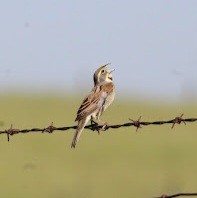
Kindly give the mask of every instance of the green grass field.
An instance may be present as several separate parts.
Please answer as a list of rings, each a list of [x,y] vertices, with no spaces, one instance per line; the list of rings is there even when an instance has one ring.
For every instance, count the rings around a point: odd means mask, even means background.
[[[83,133],[76,149],[70,149],[70,146],[74,131],[55,132],[52,134],[31,133],[12,136],[8,144],[6,135],[0,135],[0,172],[1,178],[0,183],[1,193],[1,197],[8,198],[68,198],[118,198],[122,197],[143,198],[149,198],[163,194],[171,194],[179,192],[197,192],[197,123],[191,123],[178,125],[172,130],[170,125],[142,127],[136,134],[135,128],[131,127],[109,130],[100,134],[86,130]],[[0,128],[2,130],[9,128],[11,123],[16,128],[46,127],[53,121],[55,126],[66,126],[74,124],[75,115],[83,96],[76,97],[37,96],[26,96],[9,95],[0,97],[0,120],[3,124]],[[116,99],[115,103],[103,114],[102,119],[108,121],[109,124],[114,124],[127,122],[129,118],[137,119],[141,114],[144,121],[163,120],[167,120],[173,118],[182,113],[187,117],[197,117],[197,105],[193,104],[189,105],[183,104],[169,105],[150,102],[138,102],[130,100],[120,100]]]

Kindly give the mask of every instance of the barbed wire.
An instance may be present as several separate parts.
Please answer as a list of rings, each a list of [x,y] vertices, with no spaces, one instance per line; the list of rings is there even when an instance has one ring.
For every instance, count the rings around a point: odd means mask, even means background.
[[[189,196],[187,197],[192,196],[197,196],[197,193],[176,193],[178,194],[168,195],[162,195],[158,197],[153,197],[156,198],[172,198],[184,196]]]
[[[97,131],[99,134],[100,130],[101,130],[105,131],[111,128],[112,129],[117,129],[117,128],[133,126],[136,127],[136,131],[138,131],[139,128],[142,128],[142,126],[155,125],[172,124],[171,128],[173,129],[175,125],[175,124],[179,124],[183,123],[186,125],[187,122],[193,122],[197,121],[197,118],[183,118],[183,114],[180,115],[182,116],[178,116],[173,119],[165,121],[155,121],[149,122],[145,121],[141,121],[141,116],[136,120],[130,119],[129,117],[130,122],[125,123],[121,124],[108,125],[107,123],[103,125],[98,125],[98,124],[94,122],[95,123],[86,126],[85,128],[93,131]],[[52,122],[48,127],[44,128],[40,128],[22,129],[14,129],[12,123],[10,128],[2,131],[0,131],[0,135],[5,134],[7,135],[7,139],[8,141],[10,140],[10,136],[22,133],[38,132],[47,133],[52,133],[55,131],[66,131],[71,129],[75,129],[77,128],[76,124],[75,126],[55,127]]]
[[[85,126],[85,128],[94,131],[100,132],[100,130],[104,130],[105,131],[111,128],[112,129],[117,129],[123,127],[127,127],[132,126],[136,127],[136,131],[139,131],[137,130],[143,127],[141,126],[155,125],[172,124],[171,129],[173,129],[175,125],[175,124],[179,124],[183,123],[186,125],[187,122],[196,122],[197,118],[183,118],[184,113],[180,115],[182,116],[178,116],[173,119],[169,120],[155,121],[147,122],[149,121],[141,121],[142,116],[141,116],[136,120],[130,119],[129,117],[130,122],[125,123],[121,124],[108,125],[107,123],[103,125],[98,125],[98,124],[94,122],[89,125]],[[5,134],[7,135],[7,139],[8,141],[10,140],[10,136],[22,133],[22,134],[27,133],[33,132],[52,133],[55,131],[66,131],[71,129],[75,129],[77,128],[76,124],[75,126],[55,127],[52,122],[48,127],[44,128],[40,128],[22,129],[14,129],[12,123],[10,128],[2,131],[0,131],[0,135]],[[178,194],[166,195],[162,195],[158,197],[153,197],[156,198],[172,198],[184,196],[197,196],[197,193],[176,193]]]

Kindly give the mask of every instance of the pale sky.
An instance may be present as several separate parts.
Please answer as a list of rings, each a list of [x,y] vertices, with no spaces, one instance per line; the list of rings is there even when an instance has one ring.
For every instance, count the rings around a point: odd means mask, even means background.
[[[118,93],[126,93],[135,97],[145,97],[161,99],[176,99],[181,100],[190,97],[197,97],[197,0],[191,0],[114,0],[16,0],[1,0],[0,5],[0,22],[1,26],[0,37],[0,88],[2,93],[8,91],[51,92],[55,91],[64,93],[65,91],[82,92],[86,93],[92,88],[92,75],[97,68],[102,65],[111,62],[111,68],[115,69],[114,78]]]

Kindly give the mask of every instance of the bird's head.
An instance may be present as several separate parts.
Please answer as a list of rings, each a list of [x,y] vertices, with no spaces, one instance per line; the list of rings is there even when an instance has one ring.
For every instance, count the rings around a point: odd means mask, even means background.
[[[94,85],[97,85],[98,83],[105,82],[112,82],[113,78],[112,77],[112,73],[114,70],[109,71],[107,67],[109,64],[109,63],[107,64],[102,66],[96,70],[93,77],[94,79]]]

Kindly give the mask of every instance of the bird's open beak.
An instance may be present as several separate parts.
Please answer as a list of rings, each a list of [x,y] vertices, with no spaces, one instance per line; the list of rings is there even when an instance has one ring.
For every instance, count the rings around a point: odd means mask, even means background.
[[[109,71],[110,74],[114,71],[116,70],[114,69],[113,69]]]
[[[111,64],[112,63],[108,63],[102,66],[107,66]]]

